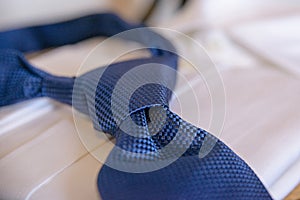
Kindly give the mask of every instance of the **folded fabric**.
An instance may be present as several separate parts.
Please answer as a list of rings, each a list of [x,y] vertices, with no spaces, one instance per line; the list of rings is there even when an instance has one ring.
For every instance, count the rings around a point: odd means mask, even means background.
[[[248,165],[223,143],[209,133],[186,122],[171,111],[168,106],[176,80],[176,74],[178,58],[175,47],[164,37],[141,25],[128,24],[114,14],[107,13],[89,16],[61,23],[33,27],[9,31],[0,33],[0,107],[37,97],[49,97],[66,104],[72,105],[76,109],[90,116],[96,129],[112,135],[116,138],[116,144],[108,157],[99,173],[97,182],[100,195],[104,199],[272,199],[258,178]],[[136,30],[127,34],[121,34],[120,38],[138,42],[151,52],[151,57],[132,60],[116,63],[94,70],[75,78],[53,76],[32,66],[24,57],[21,52],[29,52],[74,43],[97,35],[110,36],[132,29]]]

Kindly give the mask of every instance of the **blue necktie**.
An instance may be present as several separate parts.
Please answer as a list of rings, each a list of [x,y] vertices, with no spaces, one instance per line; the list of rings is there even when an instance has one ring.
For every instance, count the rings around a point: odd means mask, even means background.
[[[117,142],[99,173],[97,181],[100,194],[103,200],[118,199],[235,199],[272,199],[258,178],[248,165],[223,143],[209,133],[186,122],[177,115],[171,112],[168,106],[176,80],[177,60],[176,50],[168,40],[152,31],[142,29],[137,34],[122,38],[137,41],[147,46],[151,53],[151,57],[132,60],[112,64],[106,67],[96,69],[77,78],[57,77],[36,68],[27,61],[22,53],[74,43],[95,36],[111,36],[130,29],[143,27],[144,26],[128,24],[114,14],[98,14],[60,23],[20,29],[0,33],[0,107],[37,97],[49,97],[66,104],[72,105],[78,110],[89,115],[94,124],[95,129],[103,131],[115,137]],[[128,99],[126,95],[129,86],[147,79],[155,80],[159,83],[149,83],[137,88]],[[126,79],[122,79],[127,73],[142,65],[150,65],[147,70],[137,70]],[[113,92],[118,87],[116,98],[117,103],[113,104]],[[201,156],[202,150],[211,146],[206,156]],[[122,78],[121,85],[116,85]],[[168,51],[163,49],[172,49]]]

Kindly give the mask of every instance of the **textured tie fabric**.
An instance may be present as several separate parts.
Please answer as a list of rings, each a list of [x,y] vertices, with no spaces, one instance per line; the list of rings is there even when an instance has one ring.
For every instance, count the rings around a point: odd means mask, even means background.
[[[223,143],[209,133],[186,122],[177,115],[171,112],[168,106],[176,81],[177,59],[176,50],[169,41],[154,32],[142,29],[135,34],[122,38],[137,41],[148,47],[152,57],[133,60],[112,64],[106,67],[96,69],[76,78],[59,77],[51,75],[32,66],[25,58],[21,52],[29,52],[73,43],[98,35],[111,36],[124,31],[142,26],[129,24],[112,14],[98,14],[77,19],[71,21],[4,32],[0,33],[0,107],[36,97],[49,97],[73,106],[78,110],[89,115],[96,129],[112,135],[116,138],[116,143],[99,173],[97,181],[100,194],[103,199],[209,199],[272,199],[258,178],[248,165]],[[150,82],[139,87],[131,94],[128,90],[132,89],[136,83],[143,83],[146,79]],[[148,67],[138,70],[140,66]]]

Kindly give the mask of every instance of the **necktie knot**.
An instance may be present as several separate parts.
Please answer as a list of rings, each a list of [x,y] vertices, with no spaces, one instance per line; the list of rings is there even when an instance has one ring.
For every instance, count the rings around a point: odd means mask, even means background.
[[[162,159],[160,160],[177,158],[183,154],[196,156],[199,152],[201,146],[207,134],[204,130],[195,127],[182,120],[179,116],[169,110],[168,106],[153,106],[145,109],[141,109],[133,113],[129,117],[124,120],[116,132],[116,145],[122,149],[124,154],[128,152],[138,153],[133,158],[144,159]],[[189,131],[190,132],[186,133],[186,128],[188,127]]]
[[[167,106],[172,94],[172,90],[175,85],[176,75],[177,61],[177,56],[167,51],[163,51],[157,56],[118,63],[115,63],[106,67],[96,69],[81,76],[76,78],[73,93],[73,106],[77,109],[87,114],[92,118],[94,126],[97,130],[101,130],[114,136],[119,126],[127,119],[131,119],[135,123],[139,123],[131,118],[131,114],[155,106]],[[81,102],[87,102],[85,105]]]

